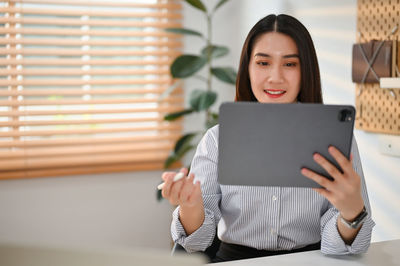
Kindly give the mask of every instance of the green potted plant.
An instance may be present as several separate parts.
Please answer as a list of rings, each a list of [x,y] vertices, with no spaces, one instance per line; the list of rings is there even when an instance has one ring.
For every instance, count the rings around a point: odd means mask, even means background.
[[[205,112],[205,120],[204,131],[218,123],[218,113],[211,111],[211,107],[215,104],[217,98],[217,94],[213,89],[213,79],[216,78],[221,81],[230,84],[235,84],[237,72],[231,67],[227,66],[214,66],[212,60],[226,56],[229,52],[228,47],[212,43],[213,17],[217,10],[229,0],[221,0],[210,10],[205,6],[201,0],[185,0],[189,5],[201,11],[204,15],[207,25],[207,31],[205,35],[200,32],[192,29],[184,28],[167,28],[166,31],[185,35],[190,35],[199,38],[204,42],[204,46],[198,54],[183,54],[176,58],[170,66],[170,70],[172,77],[179,80],[166,91],[169,93],[179,85],[182,79],[195,78],[203,83],[204,88],[193,90],[190,95],[189,107],[179,111],[168,114],[163,118],[169,122],[196,112]],[[196,136],[205,132],[188,132],[178,139],[173,150],[165,162],[165,168],[169,168],[173,164],[178,161],[188,152],[196,147],[198,143],[194,143]],[[199,75],[199,71],[205,68],[206,75]]]

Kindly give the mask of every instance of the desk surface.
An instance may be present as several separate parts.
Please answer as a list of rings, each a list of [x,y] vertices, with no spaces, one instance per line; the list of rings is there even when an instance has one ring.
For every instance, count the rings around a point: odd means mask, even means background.
[[[319,251],[313,251],[265,257],[227,262],[219,263],[214,265],[232,266],[247,265],[245,266],[271,265],[290,266],[294,265],[299,266],[335,266],[339,265],[343,266],[382,265],[389,266],[400,265],[400,239],[394,240],[372,243],[367,253],[360,255],[329,256],[323,254]]]

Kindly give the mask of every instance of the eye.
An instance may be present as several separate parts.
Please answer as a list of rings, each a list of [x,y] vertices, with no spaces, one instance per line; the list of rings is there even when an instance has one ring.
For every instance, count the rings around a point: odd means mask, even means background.
[[[290,62],[283,64],[288,67],[293,67],[297,66],[297,62]]]
[[[256,62],[258,65],[265,66],[269,65],[269,63],[264,61],[260,61],[262,62]]]

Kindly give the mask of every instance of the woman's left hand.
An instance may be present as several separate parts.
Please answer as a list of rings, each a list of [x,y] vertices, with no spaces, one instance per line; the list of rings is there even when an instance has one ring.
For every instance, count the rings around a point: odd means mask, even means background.
[[[364,204],[361,193],[361,180],[359,175],[354,170],[352,166],[352,161],[347,159],[339,150],[332,146],[330,146],[328,150],[329,152],[340,166],[343,172],[342,172],[320,154],[316,153],[314,154],[313,159],[323,168],[329,173],[334,180],[331,180],[312,171],[305,168],[301,169],[301,173],[305,176],[313,180],[324,188],[313,189],[323,196],[340,211],[342,217],[347,220],[352,220],[362,211]]]

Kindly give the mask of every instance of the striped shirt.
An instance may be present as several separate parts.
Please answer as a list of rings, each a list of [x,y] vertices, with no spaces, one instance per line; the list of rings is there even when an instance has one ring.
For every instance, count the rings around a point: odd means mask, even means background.
[[[326,254],[346,254],[367,252],[370,242],[372,229],[375,224],[371,218],[371,211],[357,145],[354,139],[351,152],[353,156],[353,167],[362,180],[362,195],[365,206],[369,214],[352,244],[346,246],[337,229],[338,210],[325,198],[310,188],[290,187],[237,186],[221,185],[217,182],[218,136],[218,125],[207,131],[199,144],[191,165],[191,172],[195,174],[195,180],[200,180],[205,211],[205,218],[201,227],[188,236],[179,220],[179,205],[174,212],[171,230],[173,240],[184,247],[188,252],[203,251],[210,246],[216,233],[223,242],[247,246],[262,250],[288,250],[300,248],[321,241],[321,251]]]

